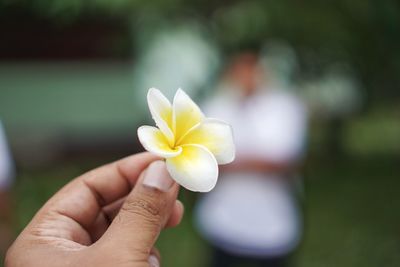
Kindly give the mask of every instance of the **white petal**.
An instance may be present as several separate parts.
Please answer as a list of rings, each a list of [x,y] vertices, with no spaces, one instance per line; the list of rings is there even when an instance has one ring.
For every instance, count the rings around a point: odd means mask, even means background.
[[[186,145],[182,147],[182,152],[179,156],[171,158],[167,158],[166,161],[167,168],[172,178],[178,183],[189,190],[201,192],[207,192],[214,188],[218,177],[218,167],[217,162],[213,155],[205,147],[198,145]]]
[[[229,163],[233,161],[235,157],[235,145],[234,145],[232,129],[230,125],[223,121],[215,119],[208,118],[193,128],[183,137],[178,145],[191,144],[198,144],[206,147],[215,157],[219,165],[220,164],[225,164]]]
[[[175,140],[179,140],[179,138],[183,136],[193,127],[199,123],[204,119],[204,116],[200,109],[186,93],[182,90],[178,89],[174,97],[173,104],[173,129],[175,136]]]
[[[175,141],[174,136],[172,129],[172,107],[169,101],[158,89],[154,88],[150,88],[148,92],[147,97],[148,104],[152,117],[156,124],[166,137],[171,147]]]
[[[150,126],[142,126],[138,128],[138,136],[139,140],[146,150],[153,153],[158,156],[165,158],[173,157],[178,156],[182,152],[182,148],[178,147],[175,149],[171,149],[168,142],[163,134],[158,128]]]

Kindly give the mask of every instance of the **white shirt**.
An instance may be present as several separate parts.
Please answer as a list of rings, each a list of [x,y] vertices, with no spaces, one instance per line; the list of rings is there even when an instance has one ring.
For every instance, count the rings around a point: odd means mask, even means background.
[[[286,178],[268,173],[246,172],[222,174],[214,190],[204,196],[200,201],[196,211],[197,220],[200,231],[215,245],[227,251],[238,254],[257,256],[276,256],[288,253],[297,245],[301,234],[301,223],[300,216],[292,190],[292,186]],[[237,154],[240,157],[248,156],[273,162],[297,160],[303,152],[306,129],[306,111],[304,106],[294,95],[281,91],[262,92],[244,100],[232,94],[222,94],[213,99],[206,107],[206,116],[223,119],[232,125]]]

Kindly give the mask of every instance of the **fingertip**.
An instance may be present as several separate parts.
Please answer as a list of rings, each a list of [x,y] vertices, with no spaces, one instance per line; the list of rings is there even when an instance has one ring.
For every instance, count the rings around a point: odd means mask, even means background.
[[[158,160],[156,160],[151,163],[148,167],[141,182],[145,187],[159,190],[163,192],[168,192],[175,183],[168,172],[164,161]]]
[[[179,200],[176,200],[170,217],[166,225],[166,228],[175,227],[181,223],[184,213],[184,207],[183,203]]]
[[[183,204],[180,200],[176,200],[174,208],[176,208],[177,209],[179,214],[180,214],[180,217],[182,217],[184,213],[184,209],[185,209]]]
[[[151,153],[147,152],[143,152],[141,153],[135,154],[127,157],[121,160],[116,162],[118,170],[120,171],[121,175],[122,175],[127,178],[131,185],[132,186],[135,184],[139,176],[142,172],[144,170],[153,162],[160,159],[159,157]]]

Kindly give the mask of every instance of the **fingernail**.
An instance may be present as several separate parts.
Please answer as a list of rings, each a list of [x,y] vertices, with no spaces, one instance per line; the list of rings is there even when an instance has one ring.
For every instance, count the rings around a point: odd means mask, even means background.
[[[154,255],[150,255],[148,259],[148,262],[151,267],[159,267],[160,265],[158,258]]]
[[[162,161],[154,161],[154,162],[150,164],[145,173],[145,176],[143,180],[143,185],[147,186],[148,187],[157,189],[164,192],[170,191],[169,190],[173,184],[173,181],[168,172],[165,163]]]

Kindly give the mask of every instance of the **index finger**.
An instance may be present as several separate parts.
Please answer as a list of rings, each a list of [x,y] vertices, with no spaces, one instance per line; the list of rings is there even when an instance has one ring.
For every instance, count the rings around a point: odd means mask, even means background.
[[[77,222],[86,229],[90,227],[101,211],[102,207],[114,201],[123,197],[129,193],[136,182],[141,172],[152,162],[159,158],[149,153],[139,153],[106,165],[99,167],[80,176],[69,183],[58,192],[45,204],[40,213],[54,212],[63,216],[67,216]]]
[[[105,206],[126,195],[130,192],[142,171],[152,162],[159,158],[150,153],[146,152],[144,153],[139,153],[117,161],[100,167],[88,172],[77,178],[77,179],[82,181],[92,192],[96,197],[100,206]]]

